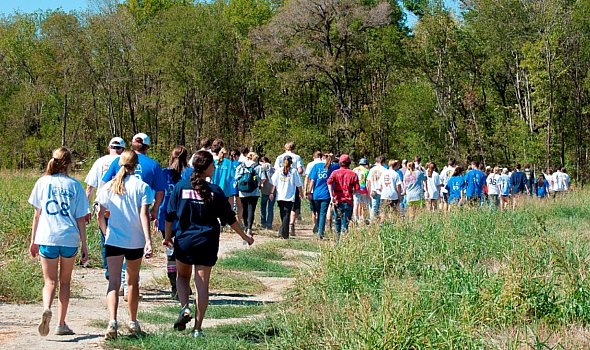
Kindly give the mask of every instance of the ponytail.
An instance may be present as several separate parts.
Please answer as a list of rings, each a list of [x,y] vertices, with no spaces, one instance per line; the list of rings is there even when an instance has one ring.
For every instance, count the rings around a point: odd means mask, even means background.
[[[325,164],[324,169],[327,170],[328,170],[331,164],[333,163],[334,159],[334,154],[332,153],[327,153],[329,154],[325,154]]]
[[[124,181],[127,176],[134,173],[136,167],[138,162],[138,157],[135,152],[130,150],[125,150],[121,155],[119,159],[119,163],[120,168],[115,177],[112,181],[110,185],[110,189],[117,195],[121,195],[125,192]]]
[[[209,168],[213,162],[213,156],[207,151],[199,151],[194,155],[193,166],[194,170],[190,178],[191,187],[195,190],[204,202],[206,204],[210,202],[212,198],[212,193],[210,188],[206,180],[202,175],[205,170]]]
[[[173,180],[176,181],[180,180],[183,171],[187,166],[187,162],[188,152],[186,148],[182,146],[177,146],[172,150],[169,161],[169,168],[173,170],[172,175],[173,173]]]
[[[63,174],[67,175],[71,164],[72,164],[72,157],[71,153],[68,149],[64,147],[56,148],[52,153],[52,157],[49,161],[45,173],[45,175]]]

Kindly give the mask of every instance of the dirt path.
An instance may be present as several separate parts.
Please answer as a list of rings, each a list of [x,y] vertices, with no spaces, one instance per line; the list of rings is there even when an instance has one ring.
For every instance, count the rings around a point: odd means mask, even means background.
[[[105,298],[107,283],[102,269],[89,269],[76,267],[73,276],[73,282],[81,287],[79,295],[71,299],[66,322],[77,334],[70,336],[55,336],[53,331],[57,321],[57,299],[52,307],[53,317],[50,327],[50,334],[46,337],[39,336],[37,329],[42,311],[42,304],[0,304],[0,348],[5,349],[55,349],[75,349],[104,348],[103,334],[108,320]],[[211,304],[234,300],[244,302],[276,302],[282,300],[283,293],[293,282],[293,278],[259,278],[267,287],[267,291],[261,294],[249,296],[243,296],[228,294],[211,294]],[[150,259],[141,269],[141,281],[147,285],[154,279],[165,275],[165,259],[162,252],[159,257]],[[150,290],[142,290],[142,299],[139,310],[147,310],[170,302],[168,293]],[[248,249],[235,233],[223,233],[221,237],[220,258],[235,250]],[[230,319],[218,320],[205,318],[203,328],[243,321],[245,319]],[[119,309],[119,325],[125,325],[128,318],[126,304],[121,297]],[[298,232],[296,239],[309,239],[313,236],[309,227],[303,226]],[[278,239],[279,238],[257,235],[255,245]],[[150,326],[141,324],[146,331],[150,331]]]

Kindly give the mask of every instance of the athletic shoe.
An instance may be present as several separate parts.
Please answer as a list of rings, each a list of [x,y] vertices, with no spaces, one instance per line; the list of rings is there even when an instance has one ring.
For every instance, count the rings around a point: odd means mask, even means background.
[[[193,330],[191,333],[191,337],[196,337],[194,338],[203,337],[205,336],[202,330]]]
[[[296,237],[294,236],[296,236],[295,231],[295,226],[294,224],[290,224],[290,236]]]
[[[192,313],[190,307],[186,304],[180,311],[177,319],[174,324],[173,328],[179,331],[182,331],[186,329],[186,325],[192,318]]]
[[[111,320],[108,325],[105,335],[105,340],[109,340],[116,339],[117,337],[118,324],[116,320]]]
[[[39,334],[42,336],[47,336],[49,332],[49,324],[52,317],[52,313],[51,310],[47,309],[43,312],[42,316],[42,320],[38,328]]]
[[[128,324],[128,328],[132,336],[140,336],[145,334],[141,329],[141,328],[138,321],[136,320],[134,321],[129,321]]]
[[[55,330],[55,334],[58,335],[73,335],[75,334],[71,328],[66,324],[62,325],[60,325],[56,326]]]
[[[317,224],[315,224],[312,231],[315,235],[316,234],[318,233],[318,228]]]
[[[252,236],[253,234],[252,233],[252,229],[247,229],[246,232],[247,235]]]

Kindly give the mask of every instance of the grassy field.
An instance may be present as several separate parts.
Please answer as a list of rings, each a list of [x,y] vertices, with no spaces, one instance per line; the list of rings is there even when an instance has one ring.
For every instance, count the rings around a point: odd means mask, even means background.
[[[212,306],[208,317],[230,318],[259,315],[257,320],[207,329],[206,339],[192,339],[184,333],[173,333],[163,326],[162,331],[138,339],[123,337],[108,346],[130,349],[218,348],[237,349],[504,349],[590,349],[590,285],[587,275],[590,270],[590,193],[582,191],[556,201],[529,203],[515,211],[462,210],[447,214],[423,214],[411,221],[353,230],[336,249],[310,242],[279,240],[231,255],[219,261],[218,272],[226,285],[235,279],[246,278],[229,289],[245,285],[253,293],[264,291],[264,286],[256,283],[256,276],[298,277],[285,302],[276,305]],[[8,181],[0,181],[0,298],[10,301],[38,301],[42,282],[38,263],[26,257],[32,210],[26,202],[35,177],[12,175]],[[279,264],[286,251],[321,251],[320,258],[304,261],[312,268],[303,273],[292,267]],[[165,325],[174,317],[174,309],[160,309],[141,315],[145,321]],[[96,241],[90,255],[94,261],[100,261]]]

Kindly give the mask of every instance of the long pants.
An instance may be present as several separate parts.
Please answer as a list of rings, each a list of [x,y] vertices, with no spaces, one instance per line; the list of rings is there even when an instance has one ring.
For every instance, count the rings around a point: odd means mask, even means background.
[[[249,196],[247,197],[241,197],[240,199],[243,207],[242,218],[246,229],[252,229],[253,224],[254,220],[255,211],[259,196]]]
[[[340,238],[340,232],[345,233],[348,229],[348,224],[352,216],[352,212],[353,208],[352,204],[350,204],[345,202],[341,202],[336,205],[334,210],[335,224],[336,236],[337,242]]]
[[[375,196],[371,196],[370,199],[371,206],[370,213],[370,217],[371,221],[372,221],[379,218],[379,211],[380,207],[381,195],[376,193]]]
[[[292,211],[294,202],[288,201],[278,201],[279,208],[281,220],[281,225],[279,231],[279,233],[283,239],[288,239],[289,237],[290,212]]]
[[[268,195],[261,194],[261,207],[260,211],[261,225],[265,227],[270,230],[272,228],[274,212],[274,205],[275,201],[270,200]]]
[[[325,199],[323,200],[314,200],[317,220],[318,238],[322,239],[324,236],[327,213],[329,208],[330,203],[330,199]]]

